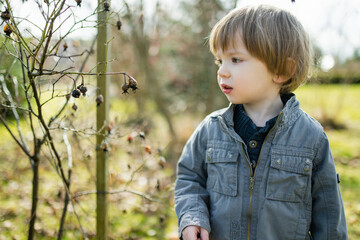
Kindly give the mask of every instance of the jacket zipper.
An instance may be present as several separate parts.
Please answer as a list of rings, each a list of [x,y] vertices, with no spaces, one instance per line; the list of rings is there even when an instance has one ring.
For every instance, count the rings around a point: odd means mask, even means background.
[[[247,160],[248,165],[250,173],[250,187],[249,185],[250,191],[249,205],[248,220],[248,235],[247,239],[250,240],[250,232],[251,214],[251,209],[252,195],[254,186],[255,178],[256,168],[260,160],[260,159],[262,152],[262,146],[261,148],[257,163],[256,164],[254,168],[253,169],[252,163],[249,159],[245,153],[243,144],[242,146],[242,150],[243,154]],[[280,112],[280,113],[275,124],[270,130],[266,136],[264,140],[263,144],[265,143],[268,137],[273,130],[277,125],[282,114],[282,112]]]

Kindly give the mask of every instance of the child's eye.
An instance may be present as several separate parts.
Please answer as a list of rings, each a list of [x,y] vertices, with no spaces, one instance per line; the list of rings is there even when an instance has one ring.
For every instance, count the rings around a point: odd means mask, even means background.
[[[242,62],[242,60],[238,58],[232,58],[232,62],[234,63],[238,63]]]
[[[219,66],[222,64],[222,60],[220,59],[215,59],[215,64]]]

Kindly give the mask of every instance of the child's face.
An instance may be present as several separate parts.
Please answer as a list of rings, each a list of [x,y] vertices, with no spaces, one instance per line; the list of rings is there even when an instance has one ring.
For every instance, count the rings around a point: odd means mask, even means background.
[[[219,49],[216,54],[217,62],[219,66],[218,73],[218,83],[222,91],[231,103],[237,104],[258,105],[272,100],[279,95],[280,85],[273,81],[275,74],[269,72],[265,64],[258,59],[250,55],[246,48],[241,40],[238,40],[236,46],[223,51]]]

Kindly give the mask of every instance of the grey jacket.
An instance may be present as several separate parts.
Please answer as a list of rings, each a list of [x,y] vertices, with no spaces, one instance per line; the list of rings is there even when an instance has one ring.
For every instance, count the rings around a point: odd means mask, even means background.
[[[234,105],[211,114],[202,121],[186,144],[178,163],[175,190],[175,208],[179,221],[179,236],[186,226],[193,225],[201,226],[209,231],[211,240],[243,240],[247,239],[268,240],[298,240],[313,239],[318,240],[347,239],[347,229],[342,200],[338,184],[338,178],[327,138],[320,124],[301,110],[297,100],[294,95],[286,104],[280,114],[275,125],[268,134],[263,144],[255,171],[251,167],[247,151],[247,147],[233,128],[233,113]]]

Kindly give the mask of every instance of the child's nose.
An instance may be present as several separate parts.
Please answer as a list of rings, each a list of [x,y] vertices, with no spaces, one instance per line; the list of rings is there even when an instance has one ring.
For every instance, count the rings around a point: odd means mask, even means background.
[[[230,73],[224,66],[223,64],[222,66],[219,67],[221,68],[219,68],[217,73],[219,77],[224,78],[228,78],[230,77]]]

